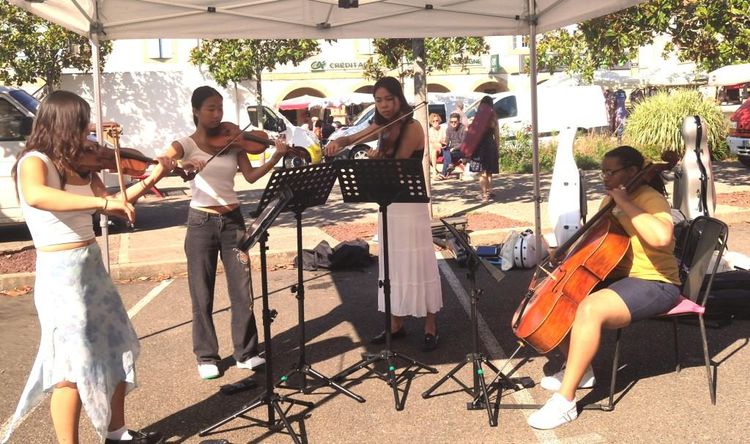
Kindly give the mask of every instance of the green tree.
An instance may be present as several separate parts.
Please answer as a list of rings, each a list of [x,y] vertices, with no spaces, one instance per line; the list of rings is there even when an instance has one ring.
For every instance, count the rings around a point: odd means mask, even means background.
[[[634,60],[640,47],[652,43],[657,36],[666,34],[672,41],[664,48],[664,57],[674,52],[681,61],[692,61],[705,70],[712,70],[725,65],[750,61],[750,0],[653,0],[618,12],[581,23],[574,29],[561,29],[547,33],[538,42],[538,66],[540,71],[563,71],[582,74],[585,79],[591,79],[595,70],[619,65]]]
[[[0,82],[9,85],[20,86],[25,83],[33,83],[41,79],[45,84],[45,95],[59,86],[63,69],[74,69],[89,73],[92,69],[91,47],[88,38],[76,34],[14,6],[3,0],[0,4]],[[100,62],[103,66],[105,58],[111,51],[111,42],[103,42],[100,47]]]
[[[463,71],[471,56],[478,56],[489,52],[489,47],[483,37],[457,37],[453,38],[425,38],[426,66],[427,73],[437,70],[447,70],[452,64],[460,65]],[[395,70],[402,84],[406,77],[411,77],[414,73],[413,69],[414,59],[412,48],[412,39],[391,39],[379,38],[373,40],[373,47],[375,51],[375,56],[369,58],[363,67],[365,77],[369,79],[378,79],[386,75],[390,71]]]
[[[246,80],[254,80],[256,84],[257,98],[258,104],[262,105],[262,70],[272,71],[279,65],[291,63],[295,66],[306,59],[318,53],[320,49],[318,41],[314,40],[260,40],[238,39],[217,39],[215,40],[202,40],[199,45],[191,51],[190,62],[198,66],[205,66],[209,72],[222,87],[226,87],[231,83],[236,84]],[[258,125],[262,127],[262,112],[260,112]],[[261,105],[258,110],[263,110]]]

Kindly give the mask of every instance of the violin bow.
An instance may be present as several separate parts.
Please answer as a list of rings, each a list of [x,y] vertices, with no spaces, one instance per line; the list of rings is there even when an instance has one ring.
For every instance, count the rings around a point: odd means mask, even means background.
[[[106,130],[108,136],[112,138],[117,169],[118,181],[119,187],[123,198],[123,202],[127,205],[128,201],[127,196],[127,190],[125,186],[121,163],[120,136],[122,133],[122,129],[119,125],[111,127]]]
[[[402,115],[390,122],[389,122],[381,127],[375,128],[348,144],[351,145],[355,145],[365,140],[369,137],[373,135],[383,131],[387,128],[396,123],[408,117],[409,116],[413,115],[414,111],[427,105],[429,103],[426,101],[422,101],[422,102],[412,107],[411,111]]]

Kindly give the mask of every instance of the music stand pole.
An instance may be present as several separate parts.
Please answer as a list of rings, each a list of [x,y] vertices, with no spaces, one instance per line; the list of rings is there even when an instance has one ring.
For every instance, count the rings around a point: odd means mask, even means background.
[[[458,382],[468,394],[475,398],[472,402],[467,402],[467,409],[474,410],[485,408],[487,412],[490,426],[497,426],[497,417],[493,412],[490,400],[490,392],[484,378],[484,366],[490,367],[496,374],[501,372],[479,350],[477,305],[483,290],[478,288],[476,282],[476,272],[480,264],[480,259],[461,234],[457,232],[453,226],[443,221],[459,243],[468,252],[467,275],[470,286],[470,301],[471,307],[470,320],[472,328],[472,352],[467,354],[464,359],[432,386],[421,395],[426,399],[432,396],[432,393],[444,383],[452,378]],[[473,386],[469,388],[459,381],[454,375],[468,363],[472,363]]]
[[[292,293],[295,293],[298,301],[298,320],[299,344],[300,354],[297,367],[281,377],[281,383],[277,386],[289,388],[292,387],[289,383],[290,377],[295,374],[300,374],[301,380],[300,385],[298,388],[302,393],[307,394],[322,386],[330,386],[342,393],[362,403],[366,401],[364,398],[356,394],[315,370],[306,360],[306,344],[304,305],[304,296],[305,294],[302,261],[303,248],[302,241],[302,210],[298,208],[295,212],[297,239],[297,256],[298,260],[297,267],[298,283],[292,287]],[[312,387],[308,387],[308,376],[310,376],[318,381],[319,385]]]
[[[387,206],[395,202],[430,202],[424,191],[424,179],[420,164],[414,159],[397,160],[388,158],[387,160],[339,160],[339,182],[345,202],[376,202],[382,215],[382,228],[383,238],[379,240],[383,257],[383,278],[378,285],[383,288],[385,315],[385,348],[377,353],[362,353],[362,359],[333,377],[334,380],[340,380],[357,371],[366,367],[389,384],[393,392],[396,411],[404,409],[405,397],[399,399],[399,382],[407,378],[407,372],[412,366],[437,374],[437,369],[400,353],[392,351],[390,326],[391,320],[390,279]],[[370,366],[384,360],[387,366],[385,375]],[[398,358],[408,365],[397,376],[395,363]]]

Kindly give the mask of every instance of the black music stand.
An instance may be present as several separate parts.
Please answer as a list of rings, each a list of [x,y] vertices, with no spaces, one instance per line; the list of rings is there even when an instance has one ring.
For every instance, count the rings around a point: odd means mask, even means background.
[[[476,272],[480,263],[498,283],[504,278],[504,274],[494,266],[478,256],[468,241],[465,234],[460,233],[452,224],[444,219],[440,220],[468,254],[467,266],[468,270],[467,275],[470,286],[472,337],[472,352],[467,354],[464,360],[458,364],[425,392],[421,395],[424,399],[431,397],[433,392],[444,383],[452,378],[462,386],[463,390],[476,399],[467,403],[467,409],[474,410],[485,408],[487,412],[490,426],[497,426],[497,418],[493,411],[490,400],[490,391],[484,377],[483,365],[487,366],[497,374],[507,378],[483,353],[479,352],[478,335],[477,302],[484,291],[476,285]],[[473,366],[473,386],[469,387],[453,376],[470,362]],[[499,396],[495,403],[495,412],[499,401]]]
[[[261,208],[276,195],[278,189],[287,188],[291,191],[292,197],[281,210],[294,212],[296,222],[297,260],[297,284],[292,286],[291,292],[295,294],[298,301],[298,323],[300,356],[296,367],[281,377],[281,382],[276,386],[297,389],[302,393],[307,394],[323,386],[330,386],[342,393],[360,402],[365,402],[365,399],[345,388],[317,371],[306,361],[304,301],[305,292],[303,271],[301,260],[303,255],[302,236],[302,212],[307,208],[324,204],[327,200],[336,178],[336,170],[332,163],[312,165],[290,169],[276,170],[271,176],[262,196],[259,204]],[[292,386],[289,378],[298,373],[301,379],[299,386]],[[317,386],[308,387],[308,377],[312,377],[318,382]]]
[[[388,382],[393,391],[396,410],[403,410],[406,394],[400,401],[398,386],[412,366],[426,370],[432,373],[438,373],[436,369],[397,352],[391,351],[391,333],[390,329],[391,317],[387,208],[392,203],[426,203],[430,201],[426,191],[421,161],[417,159],[375,159],[371,160],[338,160],[333,164],[337,166],[339,183],[344,201],[348,203],[357,203],[374,202],[378,204],[382,217],[382,237],[379,241],[381,254],[383,254],[383,279],[378,285],[383,288],[385,308],[385,328],[386,348],[377,353],[363,353],[361,360],[333,377],[338,380],[366,367],[380,378]],[[386,361],[386,373],[382,373],[370,366],[380,361]],[[397,358],[408,364],[397,377],[395,362]]]
[[[263,312],[263,324],[265,344],[266,374],[266,386],[264,391],[260,396],[231,415],[198,433],[199,436],[205,436],[213,430],[239,417],[254,421],[272,430],[278,429],[281,422],[296,444],[301,444],[302,442],[292,427],[281,404],[285,402],[293,405],[298,404],[311,409],[314,404],[279,395],[274,391],[273,378],[271,324],[276,313],[269,309],[266,255],[266,243],[268,236],[267,230],[284,207],[292,199],[292,194],[288,187],[277,189],[276,194],[265,202],[265,207],[259,204],[258,209],[254,214],[259,214],[239,242],[237,249],[245,252],[258,243],[260,244],[260,257]],[[247,416],[247,412],[263,405],[268,407],[268,420],[264,421]],[[277,421],[275,413],[280,417]]]

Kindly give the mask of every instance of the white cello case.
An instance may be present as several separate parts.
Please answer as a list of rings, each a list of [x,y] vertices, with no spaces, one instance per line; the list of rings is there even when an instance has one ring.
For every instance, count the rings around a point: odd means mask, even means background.
[[[707,144],[707,130],[704,126],[699,116],[689,116],[684,119],[681,132],[685,145],[685,154],[675,169],[673,195],[673,208],[680,210],[687,220],[691,220],[701,215],[714,216],[716,195],[710,153]]]
[[[554,234],[557,246],[561,245],[569,239],[581,226],[582,212],[581,203],[582,189],[580,179],[580,173],[574,158],[573,151],[576,129],[568,127],[559,132],[558,143],[548,203],[548,214],[550,223],[554,230]]]

